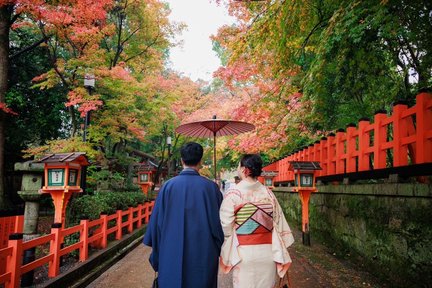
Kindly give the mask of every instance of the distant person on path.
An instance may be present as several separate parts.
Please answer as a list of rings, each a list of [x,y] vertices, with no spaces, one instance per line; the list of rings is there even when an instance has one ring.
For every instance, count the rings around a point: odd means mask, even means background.
[[[293,235],[277,200],[272,191],[257,181],[257,177],[261,175],[262,169],[262,161],[259,155],[247,154],[242,157],[238,167],[238,173],[242,181],[226,192],[220,211],[221,223],[226,238],[222,248],[220,263],[221,270],[227,274],[233,268],[233,288],[269,288],[274,286],[286,273],[292,261],[287,249],[294,241]]]
[[[234,179],[235,184],[238,184],[241,180],[239,176],[235,176]]]
[[[202,176],[198,173],[203,153],[202,146],[193,142],[184,144],[181,149],[181,159],[184,169],[178,176],[169,180],[161,187],[144,238],[143,244],[153,247],[149,260],[154,270],[158,272],[158,283],[160,288],[213,288],[217,288],[218,261],[223,240],[223,235],[219,215],[219,210],[223,197],[216,183]]]

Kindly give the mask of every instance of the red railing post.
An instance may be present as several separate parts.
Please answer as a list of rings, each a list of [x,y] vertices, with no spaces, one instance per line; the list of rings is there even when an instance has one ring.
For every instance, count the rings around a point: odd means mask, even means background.
[[[144,212],[141,217],[143,218],[141,220],[142,222],[144,224],[148,223],[146,221],[146,217],[148,209],[149,202],[145,202],[143,205],[143,208]]]
[[[15,219],[15,224],[14,231],[17,233],[23,233],[24,223],[24,215],[17,215]]]
[[[22,245],[23,241],[23,233],[14,233],[9,235],[8,247],[12,247],[12,253],[7,258],[6,272],[11,274],[10,282],[6,282],[5,288],[15,288],[20,287],[21,268],[23,255]]]
[[[55,277],[59,274],[60,260],[60,251],[63,237],[61,235],[62,227],[62,223],[53,223],[52,226],[51,230],[51,234],[54,234],[54,239],[50,241],[50,252],[53,256],[53,260],[49,262],[48,272],[48,276],[51,278]]]
[[[424,163],[432,161],[432,97],[432,93],[426,93],[424,92],[417,95],[416,100],[416,106],[418,106],[416,116],[416,164]]]
[[[306,161],[313,161],[313,154],[314,150],[313,149],[313,145],[309,145],[306,150]]]
[[[335,153],[335,168],[336,174],[341,174],[345,173],[345,161],[344,157],[345,151],[344,139],[345,133],[343,129],[339,129],[336,134]]]
[[[347,126],[346,133],[346,150],[347,148],[346,157],[346,172],[348,173],[352,173],[357,171],[356,164],[356,158],[355,154],[356,150],[356,139],[355,135],[356,129],[356,125],[354,124],[350,124]]]
[[[101,225],[102,231],[101,247],[102,249],[107,247],[108,237],[107,230],[108,232],[108,215],[102,213],[101,218],[103,220]]]
[[[294,181],[294,176],[293,171],[291,171],[288,169],[290,160],[291,161],[294,161],[294,155],[291,155],[291,156],[284,158],[284,166],[285,176],[286,174],[285,179],[287,179],[287,181]]]
[[[117,210],[116,224],[117,228],[115,240],[120,240],[122,237],[122,210]]]
[[[128,212],[129,212],[128,217],[128,232],[131,233],[132,233],[133,229],[133,207],[129,207]]]
[[[328,148],[327,141],[327,137],[322,137],[320,143],[321,148],[320,151],[320,162],[322,169],[320,176],[324,176],[328,175],[327,171],[328,163],[327,158],[328,160],[328,151],[327,146]]]
[[[367,118],[362,118],[359,122],[358,134],[359,134],[358,160],[358,171],[366,171],[370,169],[370,155],[368,151],[370,146],[370,132],[365,130],[370,126],[370,122]]]
[[[150,202],[148,206],[148,209],[146,215],[146,223],[149,223],[150,216],[154,207],[155,202],[153,201],[154,202]]]
[[[142,225],[142,212],[143,206],[144,205],[140,204],[138,206],[139,209],[138,210],[137,218],[138,216],[137,227],[138,228],[140,228]]]
[[[82,262],[88,259],[88,246],[89,248],[88,237],[89,230],[88,228],[89,224],[89,220],[87,219],[85,219],[80,221],[81,228],[80,237],[80,242],[82,242],[82,247],[80,250],[80,254],[79,258],[80,262]]]
[[[331,175],[336,173],[336,166],[335,164],[336,160],[335,158],[336,154],[335,147],[334,143],[335,135],[334,133],[330,133],[327,138],[327,155],[328,153],[327,160],[327,175]]]
[[[321,146],[320,141],[316,141],[314,145],[314,157],[312,161],[314,161],[319,162],[320,160],[320,152]],[[321,170],[318,170],[316,175],[319,176],[321,176]]]
[[[150,206],[150,202],[146,202],[147,206],[146,204],[145,215],[145,223],[147,224],[149,221]]]
[[[374,169],[381,169],[386,168],[386,150],[381,148],[382,144],[386,143],[387,137],[387,127],[383,126],[382,122],[387,118],[386,111],[378,111],[374,117],[374,154]]]
[[[408,128],[406,118],[402,118],[402,113],[408,109],[407,105],[399,103],[393,107],[393,116],[392,114],[393,120],[393,167],[403,166],[408,165],[408,149],[407,145],[402,145],[402,139],[408,135]]]

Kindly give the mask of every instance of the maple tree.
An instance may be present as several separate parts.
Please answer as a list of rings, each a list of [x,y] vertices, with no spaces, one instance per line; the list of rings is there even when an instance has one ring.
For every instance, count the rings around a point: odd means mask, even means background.
[[[237,105],[231,105],[230,118],[253,123],[257,129],[253,132],[235,137],[229,141],[229,147],[241,153],[252,153],[265,152],[274,157],[280,153],[281,143],[287,136],[288,125],[300,128],[298,121],[300,111],[299,98],[301,94],[296,91],[296,87],[289,85],[290,77],[296,76],[297,70],[287,71],[285,77],[274,78],[273,68],[279,64],[269,51],[260,51],[258,55],[254,55],[255,51],[251,51],[247,47],[237,50],[236,46],[240,45],[238,39],[243,32],[241,27],[222,27],[214,38],[225,51],[220,52],[229,54],[227,65],[216,71],[215,76],[222,80],[229,93],[236,96],[230,101],[237,101]]]
[[[0,1],[0,101],[2,109],[0,113],[0,205],[2,208],[7,206],[6,199],[4,196],[4,137],[5,133],[4,128],[6,113],[10,111],[6,108],[5,101],[5,96],[8,89],[8,84],[9,76],[8,72],[10,60],[16,58],[25,53],[44,43],[47,45],[57,45],[55,43],[71,41],[74,43],[81,43],[79,37],[84,38],[85,30],[95,28],[97,22],[105,18],[107,5],[111,2],[107,0],[94,3],[91,1],[58,1],[56,5],[43,1],[35,1],[17,0],[15,1]],[[42,32],[41,36],[38,40],[16,52],[10,56],[10,46],[15,43],[10,43],[10,34],[20,30],[38,30]],[[64,67],[56,62],[56,58],[50,57],[55,71],[60,72]],[[63,85],[70,85],[64,78]],[[77,47],[76,51],[83,47]],[[67,40],[67,36],[72,36]]]
[[[231,141],[234,149],[252,151],[270,149],[270,155],[279,156],[320,137],[323,133],[342,127],[363,117],[370,117],[378,109],[389,108],[396,99],[404,99],[412,103],[418,87],[431,85],[431,64],[430,37],[425,36],[432,31],[429,24],[431,7],[430,1],[363,1],[359,2],[343,1],[238,1],[231,0],[223,2],[238,21],[235,25],[222,27],[214,38],[214,46],[224,64],[216,74],[233,93],[247,92],[250,98],[241,106],[236,109],[235,117],[257,122],[256,135],[242,135]],[[268,117],[265,111],[272,109]]]
[[[33,78],[34,88],[48,91],[62,87],[58,92],[69,112],[69,116],[63,124],[63,131],[68,131],[65,136],[74,139],[72,146],[61,140],[53,141],[44,146],[29,149],[35,153],[42,153],[46,151],[58,152],[70,149],[81,150],[96,149],[105,157],[111,153],[105,149],[107,143],[123,143],[129,139],[143,139],[145,123],[152,116],[145,112],[151,109],[152,92],[145,83],[154,81],[162,71],[167,49],[171,44],[169,40],[175,33],[182,29],[182,25],[169,23],[167,16],[170,11],[166,5],[158,1],[131,0],[119,1],[106,0],[100,1],[72,1],[66,0],[53,2],[16,0],[18,1],[0,1],[3,23],[1,36],[3,52],[12,59],[16,59],[41,46],[48,57],[49,69]],[[79,143],[79,124],[84,116],[92,111],[92,124],[89,130],[89,143]],[[4,96],[7,90],[7,68],[10,64],[5,61],[1,67],[6,68],[2,73],[0,106],[3,111],[1,118],[7,112],[12,112],[5,103]],[[96,89],[91,92],[83,87],[84,74],[94,74],[96,79]],[[14,49],[12,55],[7,48],[12,44],[22,46]],[[31,44],[21,39],[35,39]],[[14,103],[13,93],[8,102]],[[0,128],[0,141],[4,137]]]

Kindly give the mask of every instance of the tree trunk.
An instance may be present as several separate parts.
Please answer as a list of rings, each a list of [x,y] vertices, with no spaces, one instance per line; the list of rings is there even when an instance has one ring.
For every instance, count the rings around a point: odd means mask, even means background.
[[[9,58],[9,34],[11,14],[12,8],[8,5],[0,6],[0,103],[5,103],[5,95],[7,91],[8,87],[8,80]],[[7,198],[4,183],[5,176],[4,167],[4,162],[5,128],[5,119],[6,115],[4,111],[0,110],[0,210],[4,210],[10,207],[10,202]]]

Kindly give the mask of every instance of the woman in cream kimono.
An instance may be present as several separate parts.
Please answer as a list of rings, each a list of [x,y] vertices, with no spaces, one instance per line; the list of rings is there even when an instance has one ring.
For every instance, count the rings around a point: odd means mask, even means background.
[[[262,161],[259,155],[246,154],[241,160],[238,169],[241,182],[228,190],[225,195],[220,210],[220,216],[225,238],[221,253],[220,264],[221,270],[226,274],[233,268],[233,288],[246,287],[272,288],[277,283],[276,278],[284,276],[292,262],[287,249],[294,241],[293,236],[279,204],[273,193],[266,187],[256,180],[262,170]]]

